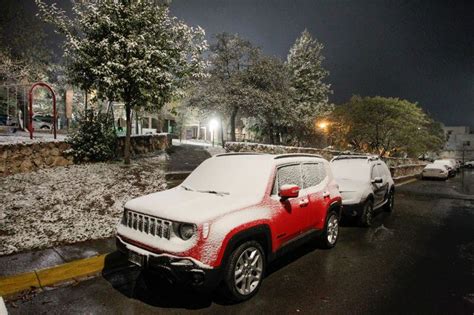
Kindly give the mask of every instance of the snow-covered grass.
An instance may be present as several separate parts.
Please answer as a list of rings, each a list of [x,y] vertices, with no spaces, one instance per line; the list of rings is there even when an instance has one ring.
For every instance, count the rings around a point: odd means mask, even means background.
[[[165,189],[166,185],[163,168],[167,155],[155,156],[132,161],[132,165],[126,166],[120,162],[76,165],[39,170],[35,172],[8,176],[0,179],[0,256],[31,249],[50,247],[64,243],[72,243],[92,239],[106,238],[112,236],[122,213],[124,203],[134,197]]]
[[[54,139],[53,134],[49,133],[45,133],[35,132],[33,135],[33,139],[30,139],[29,133],[21,131],[14,133],[0,133],[0,144],[11,144],[26,143],[24,144],[33,143],[44,142],[61,141],[65,141],[66,135],[61,134],[57,134],[57,139]]]

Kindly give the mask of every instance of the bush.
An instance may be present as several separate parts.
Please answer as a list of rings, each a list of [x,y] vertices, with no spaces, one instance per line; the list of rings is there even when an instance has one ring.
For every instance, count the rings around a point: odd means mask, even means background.
[[[92,110],[86,112],[85,118],[79,120],[79,128],[71,134],[67,141],[71,146],[71,152],[74,158],[75,162],[80,162],[89,161],[96,162],[109,160],[116,157],[117,137],[112,122],[108,119],[106,114],[100,112],[95,114]]]

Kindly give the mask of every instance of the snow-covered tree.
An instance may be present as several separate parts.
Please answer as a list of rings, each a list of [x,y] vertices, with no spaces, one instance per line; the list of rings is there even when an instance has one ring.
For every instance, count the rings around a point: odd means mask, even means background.
[[[213,112],[217,112],[221,117],[229,117],[231,138],[232,142],[236,140],[235,131],[237,115],[245,113],[245,103],[242,101],[244,97],[243,93],[242,78],[243,74],[254,62],[259,52],[259,50],[248,41],[234,34],[220,33],[215,36],[216,40],[210,47],[211,53],[209,57],[210,68],[208,70],[209,76],[206,80],[202,80],[194,89],[191,93],[189,103],[195,107]]]
[[[55,24],[58,30],[67,36],[64,47],[67,63],[68,75],[72,83],[86,90],[95,90],[99,98],[125,102],[127,125],[124,156],[126,164],[130,163],[131,110],[145,108],[149,110],[160,108],[175,95],[179,95],[189,80],[203,75],[204,62],[201,57],[203,52],[207,47],[203,29],[190,27],[170,14],[167,6],[156,5],[156,1],[148,0],[96,1],[83,3],[75,2],[73,7],[74,17],[70,17],[55,5],[48,5],[40,0],[35,0],[44,19]]]
[[[294,132],[299,139],[303,138],[309,134],[314,133],[314,124],[317,117],[326,115],[332,108],[328,102],[328,97],[331,92],[330,84],[324,82],[329,73],[323,66],[324,57],[322,54],[323,44],[312,38],[311,34],[305,29],[301,35],[295,42],[291,49],[287,58],[287,64],[289,69],[291,81],[291,92],[294,105],[294,111],[300,119],[298,126],[302,128],[295,128]]]
[[[288,69],[284,62],[278,58],[260,55],[255,61],[252,67],[245,71],[243,78],[244,83],[241,102],[245,104],[246,111],[247,115],[256,119],[256,123],[252,128],[266,140],[272,144],[279,143],[281,138],[285,136],[290,125],[298,124],[297,117],[294,118],[292,104],[289,91],[290,83],[288,73]]]

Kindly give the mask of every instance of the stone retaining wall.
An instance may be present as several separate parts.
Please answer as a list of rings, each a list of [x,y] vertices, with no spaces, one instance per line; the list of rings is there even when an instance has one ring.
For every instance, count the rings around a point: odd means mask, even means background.
[[[159,133],[161,134],[140,135],[131,137],[131,155],[134,156],[146,154],[162,150],[168,149],[172,144],[172,139],[171,134],[165,133]],[[119,156],[123,156],[124,147],[125,143],[125,137],[123,136],[118,138],[117,152]]]
[[[225,146],[226,152],[255,152],[275,154],[294,153],[304,153],[322,155],[325,159],[329,160],[338,155],[352,153],[346,151],[330,150],[305,147],[299,147],[275,145],[241,142],[226,142]],[[426,164],[425,162],[414,159],[402,158],[383,158],[383,159],[389,167],[394,178],[400,178],[419,175]]]
[[[63,166],[73,164],[72,157],[63,152],[70,148],[69,144],[62,141],[52,141],[50,142],[26,143],[4,144],[0,145],[0,175],[6,176],[7,175],[23,172],[27,172],[42,168],[48,168],[58,166]]]
[[[46,142],[24,143],[0,144],[0,176],[5,176],[17,173],[33,171],[42,168],[48,168],[73,164],[72,156],[68,155],[69,144],[63,141],[44,141]],[[156,135],[149,135],[133,136],[131,139],[131,151],[133,156],[150,153],[161,150],[167,150],[171,145],[171,136],[168,134],[160,134]],[[119,137],[117,148],[120,156],[122,156],[124,141],[124,137]]]
[[[225,148],[227,152],[257,152],[274,154],[293,153],[304,153],[322,155],[325,159],[330,160],[335,156],[343,154],[354,154],[354,152],[333,150],[322,149],[307,147],[299,147],[276,145],[261,144],[257,143],[239,142],[225,142]],[[392,167],[400,165],[424,164],[423,162],[416,159],[400,158],[383,158],[389,167]]]

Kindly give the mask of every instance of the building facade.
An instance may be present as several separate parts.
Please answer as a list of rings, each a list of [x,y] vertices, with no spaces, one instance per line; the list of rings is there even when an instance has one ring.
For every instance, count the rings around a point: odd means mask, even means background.
[[[446,139],[446,143],[444,149],[440,155],[443,158],[453,158],[461,161],[465,161],[474,160],[474,132],[467,126],[445,126],[443,127]]]

